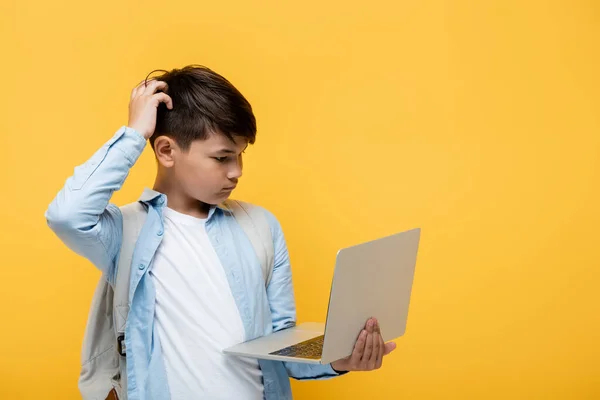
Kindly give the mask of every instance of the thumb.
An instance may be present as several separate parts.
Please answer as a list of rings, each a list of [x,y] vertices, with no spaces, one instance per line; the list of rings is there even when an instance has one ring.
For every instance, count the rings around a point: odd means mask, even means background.
[[[395,342],[390,342],[385,344],[384,356],[389,354],[395,350],[397,346]]]

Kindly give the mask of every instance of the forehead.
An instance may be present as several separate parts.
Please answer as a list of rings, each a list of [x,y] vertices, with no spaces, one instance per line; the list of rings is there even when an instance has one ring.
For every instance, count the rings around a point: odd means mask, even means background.
[[[239,136],[233,136],[234,141],[230,140],[229,138],[222,134],[216,133],[211,133],[206,139],[202,140],[194,140],[191,144],[191,149],[210,151],[228,150],[238,152],[243,150],[248,144],[248,142],[246,138]]]

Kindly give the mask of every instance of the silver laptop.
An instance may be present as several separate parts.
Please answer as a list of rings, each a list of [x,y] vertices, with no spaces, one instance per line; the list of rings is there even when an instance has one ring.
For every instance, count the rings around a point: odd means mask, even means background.
[[[385,342],[403,335],[405,331],[420,236],[420,228],[408,231],[350,247],[338,251],[330,296],[326,324],[316,323],[306,323],[227,348],[223,353],[252,358],[322,364],[327,364],[351,355],[356,341],[367,320],[372,317],[377,318]]]

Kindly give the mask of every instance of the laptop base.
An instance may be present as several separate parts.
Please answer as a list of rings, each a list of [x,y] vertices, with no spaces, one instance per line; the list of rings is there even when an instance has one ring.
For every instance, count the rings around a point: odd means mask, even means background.
[[[280,331],[246,342],[231,347],[222,351],[226,354],[252,358],[283,361],[288,361],[315,364],[321,364],[321,357],[316,358],[312,355],[309,357],[294,357],[289,355],[277,354],[270,354],[277,352],[306,341],[320,337],[324,334],[324,323],[305,323],[297,326]]]

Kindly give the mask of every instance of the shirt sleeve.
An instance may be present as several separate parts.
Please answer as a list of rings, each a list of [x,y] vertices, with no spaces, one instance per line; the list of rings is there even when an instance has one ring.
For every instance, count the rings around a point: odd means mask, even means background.
[[[272,213],[266,211],[271,228],[274,244],[274,267],[271,280],[267,288],[267,292],[273,323],[273,332],[292,327],[296,325],[296,313],[295,302],[289,256],[286,243],[280,223]],[[329,379],[343,374],[335,371],[330,364],[324,365],[320,365],[291,362],[284,362],[288,375],[293,378],[299,380],[308,380]]]
[[[88,259],[108,277],[109,281],[114,282],[115,259],[119,253],[122,235],[122,216],[118,207],[109,203],[113,193],[121,188],[130,170],[143,151],[147,141],[136,130],[122,126],[112,138],[94,153],[92,157],[83,164],[75,168],[73,175],[67,179],[65,184],[50,204],[45,214],[48,225],[61,241],[78,254]]]

